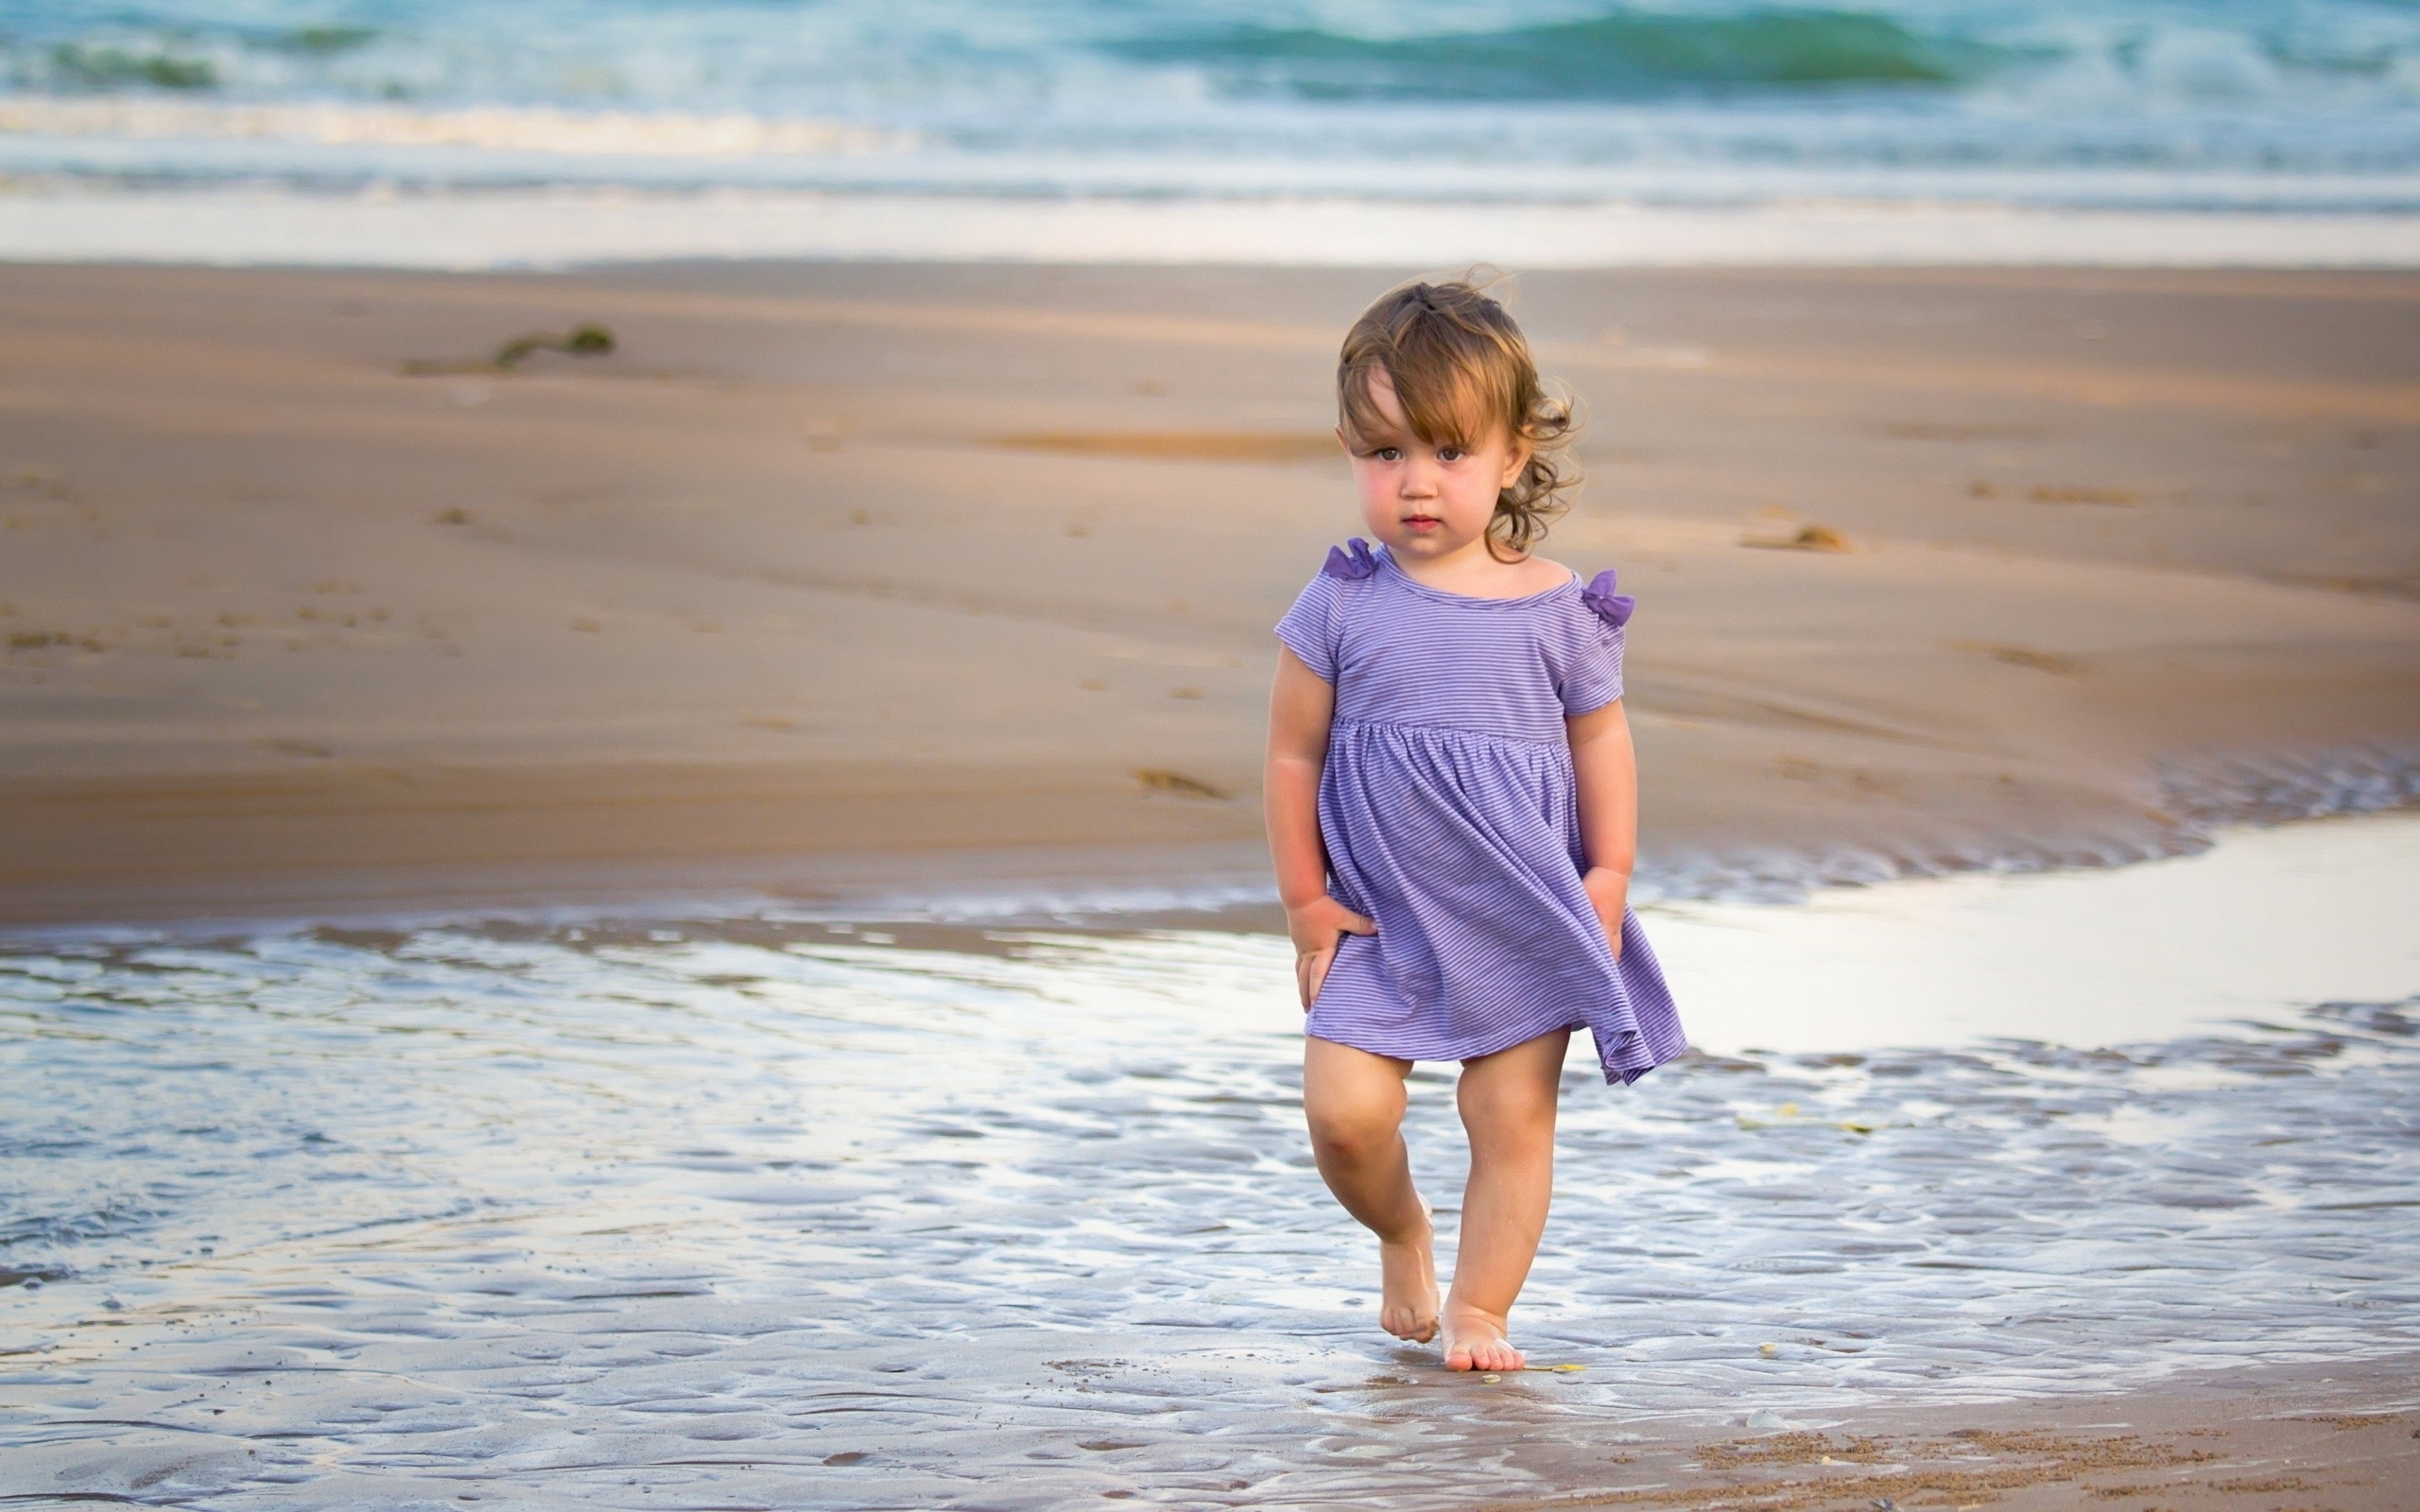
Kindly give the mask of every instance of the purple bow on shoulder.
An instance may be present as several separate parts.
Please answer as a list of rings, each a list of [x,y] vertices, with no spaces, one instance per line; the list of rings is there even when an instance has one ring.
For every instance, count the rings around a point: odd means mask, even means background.
[[[1617,628],[1623,626],[1631,616],[1635,607],[1634,596],[1616,593],[1616,573],[1609,569],[1599,573],[1582,589],[1582,597],[1584,604],[1609,625]]]
[[[1343,580],[1357,580],[1367,578],[1377,571],[1378,561],[1365,539],[1356,537],[1351,539],[1344,547],[1331,547],[1322,569],[1322,575]]]

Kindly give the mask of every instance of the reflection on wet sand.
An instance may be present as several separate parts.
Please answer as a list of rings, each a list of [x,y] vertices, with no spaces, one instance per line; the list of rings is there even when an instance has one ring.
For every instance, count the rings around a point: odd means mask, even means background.
[[[2082,1047],[2166,1040],[2243,1019],[2270,1018],[2281,1005],[2399,999],[2420,984],[2420,934],[2410,927],[2410,899],[2420,894],[2420,813],[2401,813],[2238,833],[2203,853],[2104,870],[2012,876],[1975,874],[1823,891],[1797,909],[1686,902],[1661,909],[1654,934],[1660,958],[1689,981],[1691,1041],[1702,1050],[1832,1051],[2014,1039]]]
[[[19,1355],[0,1384],[0,1490],[288,1506],[498,1496],[527,1505],[1057,1505],[1100,1494],[1194,1505],[1351,1501],[1412,1508],[1640,1486],[1623,1436],[1675,1420],[1784,1430],[1914,1404],[2077,1397],[2283,1362],[2354,1362],[2419,1350],[2420,1176],[2409,1155],[2420,1065],[2411,1003],[2273,1006],[2266,1021],[2083,1049],[2020,1040],[1696,1057],[1623,1093],[1571,1076],[1556,1212],[1519,1330],[1537,1362],[1585,1366],[1477,1383],[1377,1333],[1365,1245],[1325,1196],[1303,1149],[1284,942],[1242,934],[994,933],[988,954],[871,943],[848,925],[285,933],[221,942],[21,946],[0,956],[8,1167],[0,1315]],[[1443,1074],[1424,1068],[1409,1131],[1433,1194],[1450,1199],[1461,1153]]]

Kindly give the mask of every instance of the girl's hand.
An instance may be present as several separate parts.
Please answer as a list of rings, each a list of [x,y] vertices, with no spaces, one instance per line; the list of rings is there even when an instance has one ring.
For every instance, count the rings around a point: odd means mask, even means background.
[[[1615,959],[1618,960],[1622,948],[1622,925],[1627,907],[1628,874],[1603,866],[1588,868],[1582,878],[1583,886],[1596,911]]]
[[[1287,908],[1288,931],[1297,954],[1296,975],[1301,1006],[1307,1012],[1318,994],[1337,953],[1341,934],[1373,935],[1377,931],[1374,920],[1348,908],[1324,893],[1299,907]]]

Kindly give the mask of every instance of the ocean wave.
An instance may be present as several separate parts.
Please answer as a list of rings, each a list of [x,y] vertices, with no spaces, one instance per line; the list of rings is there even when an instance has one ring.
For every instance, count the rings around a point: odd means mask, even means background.
[[[1313,27],[1242,26],[1136,38],[1112,44],[1110,50],[1134,60],[1196,67],[1229,89],[1287,91],[1312,98],[1453,98],[1496,100],[1629,99],[1662,94],[1860,86],[1941,87],[1976,83],[2026,56],[2016,50],[1955,36],[1927,36],[1883,14],[1841,9],[1758,9],[1714,15],[1622,8],[1591,18],[1504,29],[1378,38]]]
[[[257,0],[238,10],[205,0],[0,0],[0,79],[25,92],[216,94],[251,100],[313,98],[607,106],[821,114],[843,105],[1002,124],[1074,103],[1181,108],[1194,101],[1183,77],[1228,94],[1380,102],[1614,100],[1711,94],[1740,101],[1806,92],[1991,94],[2001,106],[2031,100],[2035,111],[2191,104],[2372,108],[2420,104],[2420,14],[2399,0],[2251,0],[2222,8],[2180,8],[2155,0],[2054,0],[2017,8],[1992,0],[1858,0],[1828,6],[1674,0],[1655,5],[1533,0],[1487,9],[1483,25],[1457,0],[1409,0],[1375,10],[1242,0],[1213,7],[1032,0],[1009,7],[957,0],[891,4],[839,0],[806,8],[642,0],[527,0],[508,8],[442,0],[350,6],[339,22],[313,0]]]
[[[462,147],[586,156],[716,158],[769,155],[858,155],[904,151],[916,146],[913,134],[837,121],[769,118],[743,113],[701,115],[672,112],[575,111],[564,108],[500,105],[441,109],[337,103],[245,104],[179,99],[25,95],[0,98],[0,134],[36,138],[114,139],[132,142],[213,141],[271,142],[334,146]]]
[[[0,0],[0,173],[116,182],[734,185],[983,194],[1240,194],[1778,203],[1835,198],[2026,203],[2377,209],[2403,204],[2420,163],[2420,9],[2387,0],[2261,0],[2189,12],[2161,1],[1858,0],[1801,6],[1521,0],[1480,14],[1460,0],[1409,0],[1379,9],[1233,0],[1213,9],[1146,3],[827,0],[813,7],[634,0],[364,1],[333,14],[318,0],[255,0],[237,10],[204,0]]]

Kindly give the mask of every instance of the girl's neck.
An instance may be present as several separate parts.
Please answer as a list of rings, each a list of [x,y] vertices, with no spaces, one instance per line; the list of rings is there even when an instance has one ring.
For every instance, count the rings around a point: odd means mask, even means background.
[[[1481,598],[1518,598],[1553,589],[1572,576],[1566,568],[1525,553],[1505,560],[1496,557],[1484,537],[1448,554],[1436,557],[1416,557],[1389,548],[1389,557],[1405,576],[1421,586],[1463,596]]]

